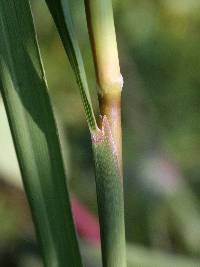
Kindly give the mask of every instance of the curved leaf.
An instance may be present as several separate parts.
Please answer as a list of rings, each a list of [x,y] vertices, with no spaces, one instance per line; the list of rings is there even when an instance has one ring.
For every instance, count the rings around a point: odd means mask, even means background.
[[[82,267],[81,259],[75,233],[68,194],[66,187],[65,176],[64,170],[55,122],[49,97],[47,91],[47,87],[37,44],[31,12],[28,0],[0,0],[0,73],[1,89],[12,134],[24,184],[36,229],[39,242],[46,267]]]
[[[80,91],[85,111],[86,117],[90,130],[93,131],[97,129],[97,126],[91,101],[85,72],[82,58],[76,37],[69,8],[68,0],[45,0],[48,6],[57,27],[65,49],[72,67],[73,68]]]

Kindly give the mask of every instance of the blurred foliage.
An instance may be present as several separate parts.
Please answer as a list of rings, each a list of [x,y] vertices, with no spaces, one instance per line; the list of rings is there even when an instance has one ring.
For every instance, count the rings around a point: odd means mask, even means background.
[[[196,0],[113,0],[122,73],[125,81],[123,93],[123,115],[124,137],[123,142],[125,185],[125,204],[127,240],[151,248],[159,248],[168,252],[200,257],[200,178],[199,158],[200,144],[200,89],[200,51],[199,47],[200,39],[200,2]],[[72,191],[76,193],[83,203],[89,206],[91,210],[96,213],[96,198],[91,148],[88,131],[79,94],[72,71],[66,57],[54,25],[46,7],[44,1],[32,0],[34,15],[45,69],[53,103],[59,119],[64,126],[68,147],[68,168],[70,168],[70,184]],[[74,22],[78,33],[90,87],[97,115],[98,111],[94,72],[85,19],[83,0],[71,0],[74,17]],[[0,192],[0,210],[4,205],[3,194]],[[15,208],[10,218],[15,216]],[[14,163],[10,162],[11,170]],[[8,223],[6,230],[10,227]]]

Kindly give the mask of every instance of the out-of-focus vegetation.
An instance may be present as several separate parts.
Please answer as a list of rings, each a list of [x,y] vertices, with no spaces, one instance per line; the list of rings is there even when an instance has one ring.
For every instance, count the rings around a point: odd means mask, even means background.
[[[167,253],[183,255],[189,258],[200,257],[200,178],[199,156],[200,146],[200,110],[199,106],[200,100],[200,48],[200,2],[196,0],[116,0],[113,1],[122,73],[124,77],[123,106],[123,147],[124,161],[126,229],[128,243],[139,246],[144,246],[148,250],[161,250]],[[75,79],[44,1],[32,0],[35,17],[35,21],[48,82],[53,103],[59,119],[64,129],[63,139],[67,145],[67,169],[71,191],[94,213],[96,213],[96,198],[89,135]],[[14,189],[13,181],[20,177],[16,170],[16,162],[14,157],[6,157],[7,153],[11,150],[5,123],[0,117],[0,176],[9,185],[0,186],[0,253],[2,260],[1,266],[14,266],[15,258],[20,262],[20,267],[31,266],[30,261],[26,260],[28,254],[34,261],[38,260],[37,248],[34,243],[28,240],[33,240],[30,220],[21,189]],[[96,103],[96,89],[91,53],[86,27],[83,0],[71,0],[74,15],[74,20],[83,54],[93,100]],[[151,254],[149,254],[145,267],[151,266]],[[3,260],[10,260],[13,256],[13,262],[3,264]],[[4,256],[12,251],[11,246],[14,252],[8,257]],[[159,267],[165,266],[164,263],[159,263]],[[98,108],[96,104],[96,112],[98,115]],[[38,266],[35,261],[32,266]],[[154,259],[157,254],[152,254]]]

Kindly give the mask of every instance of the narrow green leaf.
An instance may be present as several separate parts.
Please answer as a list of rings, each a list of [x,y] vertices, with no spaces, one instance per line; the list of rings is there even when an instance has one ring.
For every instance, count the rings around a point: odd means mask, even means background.
[[[104,267],[126,267],[125,244],[124,209],[124,207],[122,178],[120,172],[118,163],[116,147],[113,140],[109,123],[105,116],[102,123],[102,130],[92,136],[94,156],[95,161],[96,177],[97,198],[101,233],[101,241],[103,264]]]
[[[93,110],[89,91],[85,72],[82,58],[73,25],[70,11],[69,6],[68,0],[45,0],[48,6],[57,27],[65,49],[72,67],[74,71],[76,78],[80,91],[84,107],[88,124],[91,131],[93,131],[97,129],[96,121]]]
[[[123,199],[123,190],[122,181],[119,168],[115,146],[110,129],[109,122],[104,117],[102,130],[98,130],[96,123],[91,104],[82,60],[71,20],[68,1],[66,0],[46,0],[55,22],[72,66],[76,75],[77,81],[79,85],[85,109],[87,120],[92,134],[93,148],[95,162],[96,182],[98,205],[100,224],[101,232],[102,254],[104,267],[126,267],[125,246],[124,214]]]
[[[71,212],[69,198],[66,186],[64,169],[60,149],[54,118],[48,94],[43,70],[37,44],[31,12],[28,0],[0,0],[0,7],[0,86],[2,93],[19,163],[25,188],[31,209],[33,218],[36,228],[37,235],[46,267],[81,267],[82,265]]]

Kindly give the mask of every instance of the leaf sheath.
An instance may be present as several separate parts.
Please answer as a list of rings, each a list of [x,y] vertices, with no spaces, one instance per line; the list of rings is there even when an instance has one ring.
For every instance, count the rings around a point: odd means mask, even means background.
[[[100,223],[101,241],[103,264],[104,267],[126,267],[125,244],[125,229],[124,224],[123,187],[122,182],[121,175],[118,164],[116,147],[115,147],[110,128],[109,123],[106,117],[103,117],[102,130],[93,136],[93,148],[95,163],[97,196],[99,217]]]

